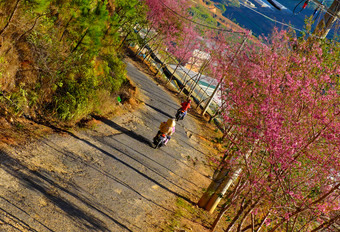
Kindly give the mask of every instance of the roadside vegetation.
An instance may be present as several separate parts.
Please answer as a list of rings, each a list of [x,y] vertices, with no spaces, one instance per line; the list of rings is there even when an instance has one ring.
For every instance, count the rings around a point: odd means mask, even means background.
[[[172,74],[168,74],[169,82],[173,79],[178,66],[184,63],[188,69],[196,71],[195,83],[186,90],[187,97],[192,97],[193,90],[203,74],[207,74],[216,80],[221,90],[221,105],[215,112],[221,122],[223,135],[218,139],[226,149],[224,157],[216,159],[219,168],[213,180],[198,202],[198,206],[212,213],[219,209],[214,222],[209,227],[216,231],[220,220],[228,219],[227,225],[222,225],[225,231],[261,230],[268,231],[305,231],[336,230],[339,216],[339,177],[340,123],[339,118],[340,50],[338,38],[321,40],[307,34],[299,37],[292,31],[282,31],[274,30],[270,37],[253,39],[250,33],[244,30],[220,30],[194,22],[188,10],[191,5],[185,5],[185,1],[165,1],[161,4],[155,0],[148,0],[148,19],[153,23],[148,26],[152,40],[147,41],[148,53],[160,54],[161,63],[171,59],[178,61]],[[202,115],[210,104],[206,101],[196,101],[198,110],[202,109]],[[194,55],[192,51],[198,51],[208,55]],[[180,17],[173,15],[174,10]],[[151,56],[147,55],[146,60]]]
[[[30,0],[30,1],[18,0],[14,1],[1,1],[0,9],[1,13],[0,38],[1,43],[0,52],[0,112],[0,116],[5,116],[13,120],[17,117],[23,116],[39,122],[50,121],[75,123],[92,113],[108,113],[112,108],[107,108],[108,102],[116,102],[116,98],[120,93],[122,86],[127,85],[125,66],[122,59],[124,53],[122,40],[136,39],[133,30],[136,24],[142,25],[145,21],[145,7],[138,1],[55,1],[51,0],[39,1]]]
[[[268,38],[254,38],[247,30],[216,30],[218,24],[208,11],[201,11],[201,6],[193,5],[184,0],[160,0],[70,1],[52,1],[17,0],[13,1],[1,1],[0,52],[0,117],[20,131],[24,126],[16,119],[23,117],[42,123],[74,124],[92,114],[115,113],[114,104],[130,84],[126,77],[125,66],[122,60],[126,47],[130,46],[140,60],[152,65],[157,53],[162,61],[157,61],[162,69],[168,64],[176,65],[167,82],[171,81],[180,65],[185,65],[191,70],[196,71],[195,82],[187,92],[184,84],[177,93],[184,92],[188,98],[193,97],[193,90],[199,82],[202,75],[206,74],[217,81],[221,91],[221,104],[210,117],[219,117],[222,134],[216,140],[224,150],[224,156],[211,157],[216,163],[216,175],[198,202],[198,206],[213,213],[214,220],[203,220],[204,227],[216,230],[222,217],[225,223],[221,223],[224,231],[330,231],[337,228],[336,222],[339,218],[340,110],[340,49],[338,40],[321,40],[305,35],[299,38],[292,31],[276,31]],[[179,218],[185,214],[194,215],[195,220],[203,216],[191,205],[179,199],[176,206],[182,209],[177,211],[168,228],[174,230],[181,225]],[[197,111],[203,114],[209,106],[208,99],[197,102]],[[199,51],[209,55],[194,57],[193,51]],[[201,25],[202,20],[207,21],[208,25]]]

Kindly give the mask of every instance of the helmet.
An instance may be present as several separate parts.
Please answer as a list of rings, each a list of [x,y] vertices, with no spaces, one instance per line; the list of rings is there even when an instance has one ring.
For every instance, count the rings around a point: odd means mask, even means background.
[[[169,118],[171,119],[168,119],[166,124],[170,127],[174,127],[176,124],[175,119],[173,118]]]

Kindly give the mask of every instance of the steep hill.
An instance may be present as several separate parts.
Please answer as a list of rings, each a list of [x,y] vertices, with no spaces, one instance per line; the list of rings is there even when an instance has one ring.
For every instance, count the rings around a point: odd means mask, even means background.
[[[193,7],[201,10],[204,13],[201,13],[201,17],[200,18],[198,14],[194,15],[195,17],[205,23],[207,23],[214,26],[224,27],[227,29],[231,29],[235,31],[240,31],[243,29],[239,25],[226,17],[223,14],[224,9],[218,8],[216,3],[214,1],[210,0],[195,0],[197,1],[193,1]]]
[[[129,88],[129,82],[126,77],[125,65],[122,60],[123,48],[121,37],[125,40],[129,39],[133,30],[133,25],[146,19],[143,9],[138,0],[131,1],[127,4],[123,1],[109,0],[106,5],[104,1],[73,1],[69,0],[61,1],[47,0],[41,1],[5,0],[0,2],[0,129],[0,142],[16,141],[22,136],[16,136],[15,133],[24,134],[37,130],[29,128],[33,121],[42,124],[75,125],[92,113],[111,113],[115,111],[118,103],[116,100],[118,95],[128,95],[124,89]],[[122,97],[122,101],[127,100]]]
[[[322,18],[324,14],[321,10],[315,11],[317,9],[317,5],[311,0],[305,9],[302,8],[304,2],[291,0],[279,0],[275,2],[281,6],[279,10],[272,5],[270,1],[262,0],[258,0],[238,1],[239,5],[229,3],[231,2],[236,2],[231,0],[211,0],[216,4],[223,4],[226,9],[223,16],[236,22],[243,27],[252,30],[257,35],[269,35],[275,26],[280,29],[287,29],[291,26],[297,32],[305,31],[305,19],[311,17],[315,22],[312,28],[316,25],[318,21]],[[334,1],[330,0],[323,1],[325,6],[329,6]],[[329,38],[333,37],[336,28],[334,27],[329,34]]]

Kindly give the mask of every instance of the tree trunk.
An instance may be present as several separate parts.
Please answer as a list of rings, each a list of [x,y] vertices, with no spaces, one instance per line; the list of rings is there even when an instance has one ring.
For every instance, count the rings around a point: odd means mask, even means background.
[[[214,232],[217,227],[217,225],[218,223],[225,213],[229,208],[235,200],[237,196],[238,191],[241,185],[241,181],[240,180],[234,189],[232,193],[229,194],[231,195],[227,197],[232,199],[230,201],[230,202],[225,203],[217,217],[214,221],[212,225],[211,232]]]
[[[72,15],[65,26],[62,34],[59,40],[60,41],[61,41],[64,35],[65,34],[68,27],[68,26],[72,20],[73,19],[73,15]],[[108,29],[107,32],[109,29],[108,27]]]
[[[190,97],[195,88],[196,88],[197,84],[199,81],[202,75],[204,70],[209,64],[212,60],[211,57],[210,59],[202,64],[199,71],[198,76],[196,81],[194,81],[194,82],[189,93],[188,97]]]
[[[259,226],[255,231],[255,232],[259,232],[264,223],[270,214],[270,211],[268,211],[268,212],[262,220]]]
[[[17,3],[16,1],[15,6],[12,12],[11,13],[11,14],[6,24],[0,31],[0,35],[2,35],[2,34],[6,28],[7,28],[11,21],[18,7],[18,5],[20,1],[21,0],[17,0]]]
[[[326,198],[332,193],[337,190],[340,186],[340,183],[339,183],[333,187],[329,192],[322,196],[321,197],[310,204],[305,206],[304,208],[300,208],[295,211],[291,216],[294,216],[300,214],[300,213],[305,211],[309,209],[312,205],[316,204],[322,201]],[[284,219],[273,227],[269,232],[273,232],[284,224],[287,220],[288,219]]]
[[[224,130],[221,140],[222,138],[222,142],[224,140],[227,135],[228,135],[231,130],[233,126],[234,125],[230,125],[229,127],[225,129],[225,132]],[[235,140],[236,135],[234,138]]]
[[[212,225],[211,232],[214,232],[217,227],[218,222],[219,222],[224,215],[227,210],[228,210],[231,205],[230,203],[229,205],[222,210],[220,212],[217,217],[214,221]]]
[[[184,79],[185,77],[183,87],[181,89],[178,93],[179,94],[183,91],[186,85],[190,80],[191,79],[190,75],[189,74],[192,69],[194,63],[191,63],[190,68],[188,72],[185,72],[185,74]],[[189,76],[189,77],[188,81],[186,81],[186,76]]]
[[[238,177],[242,171],[241,167],[240,169],[239,167],[237,170],[233,172],[231,176],[223,181],[223,183],[219,185],[217,189],[215,192],[210,198],[205,207],[205,209],[209,211],[211,213],[213,213],[219,203],[224,195],[231,185]]]
[[[166,65],[167,60],[171,57],[170,56],[169,54],[162,63],[160,69],[163,69]],[[157,71],[155,75],[157,75],[159,71],[159,69],[157,69]]]
[[[315,232],[319,231],[323,229],[326,229],[336,222],[338,222],[336,221],[340,218],[340,214],[338,214],[338,215],[330,219],[330,220],[323,223],[319,226],[311,231],[311,232]]]
[[[211,116],[208,122],[211,123],[211,121],[215,118],[220,114],[220,110],[217,110],[213,116]]]
[[[88,31],[88,28],[86,28],[86,30],[82,37],[81,38],[78,42],[77,44],[71,52],[72,53],[77,50],[77,49],[82,42]]]
[[[169,79],[166,83],[167,85],[170,81],[171,83],[171,79],[172,80],[174,75],[176,72],[179,66],[178,64],[172,73]]]
[[[255,232],[255,218],[253,214],[251,214],[251,228],[252,232]]]
[[[202,208],[205,208],[211,197],[213,195],[220,185],[224,180],[228,174],[230,170],[230,169],[225,168],[223,169],[222,169],[218,176],[212,181],[208,188],[200,199],[198,203],[198,206]]]
[[[244,207],[243,205],[245,201],[245,199],[243,199],[240,205],[240,208],[235,216],[231,222],[228,226],[226,230],[224,231],[226,232],[230,232],[233,227],[238,219],[239,219],[244,210],[248,207],[248,206],[247,202]]]
[[[238,227],[237,232],[241,232],[241,229],[244,222],[247,217],[248,217],[249,213],[251,213],[253,210],[257,205],[260,201],[261,197],[255,201],[250,207],[247,212],[246,211],[243,217],[239,223]]]
[[[161,42],[160,42],[155,46],[157,47],[153,48],[150,47],[148,54],[144,57],[143,58],[143,62],[148,61],[151,56],[152,53],[157,54],[155,53],[161,45]]]
[[[222,76],[221,80],[220,80],[210,98],[202,113],[203,116],[206,112],[219,88],[221,84],[225,77],[224,73],[223,72]],[[227,71],[229,68],[233,63],[240,52],[243,48],[244,45],[248,39],[248,38],[251,34],[251,32],[249,32],[249,34],[243,40],[240,46],[237,51],[234,55],[231,61],[226,68]]]
[[[208,99],[210,98],[208,96],[207,98],[203,99],[197,104],[196,109],[198,109],[202,103]],[[206,88],[204,92],[206,93],[208,89],[212,84],[213,81],[212,80]]]
[[[119,48],[121,48],[129,35],[131,34],[131,31],[129,31],[124,38],[118,47]]]
[[[155,34],[154,36],[145,42],[143,46],[138,49],[137,49],[136,53],[137,55],[145,48],[148,43],[155,39],[159,36],[159,34]],[[146,37],[150,31],[149,30],[145,36]]]
[[[229,175],[230,169],[224,168],[220,173],[216,179],[210,184],[207,190],[201,198],[198,203],[198,206],[207,210],[211,213],[213,212],[222,198],[225,193],[233,182],[233,181],[237,179],[242,171],[242,168],[239,168],[232,173],[233,174]],[[247,159],[252,152],[255,145],[256,145],[258,141],[257,139],[254,143],[253,147],[249,149],[245,155],[246,159]],[[226,178],[228,174],[229,178]]]
[[[200,73],[197,78],[197,80],[196,80],[191,88],[190,93],[189,91],[188,97],[190,98],[196,87],[201,78],[202,74],[203,73]]]
[[[20,36],[19,36],[17,40],[16,38],[16,41],[20,41],[20,40],[24,35],[33,30],[36,25],[38,20],[41,16],[46,15],[44,14],[42,15],[40,15],[37,17],[36,18],[34,22],[34,23],[31,28],[26,31]]]

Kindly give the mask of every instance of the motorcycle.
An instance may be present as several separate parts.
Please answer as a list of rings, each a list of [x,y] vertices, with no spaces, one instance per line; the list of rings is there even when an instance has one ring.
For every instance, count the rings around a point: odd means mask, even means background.
[[[162,147],[160,146],[164,146],[164,145],[168,139],[166,135],[162,133],[158,133],[153,139],[153,142],[155,146],[154,148],[156,149]]]
[[[175,117],[176,121],[183,120],[186,113],[185,111],[180,108],[181,109],[178,109],[176,114]]]

